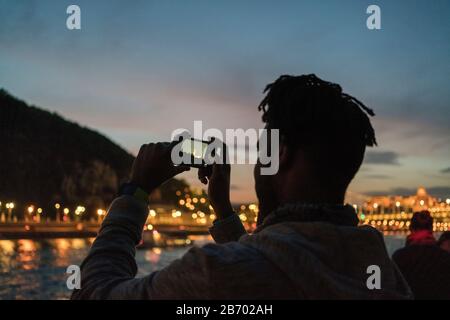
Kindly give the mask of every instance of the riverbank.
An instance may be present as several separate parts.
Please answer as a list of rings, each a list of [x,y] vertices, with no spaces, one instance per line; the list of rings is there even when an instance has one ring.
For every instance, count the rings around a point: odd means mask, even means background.
[[[0,223],[0,240],[31,239],[43,239],[72,238],[88,238],[95,237],[100,227],[100,222],[84,222],[47,222],[43,223],[31,222]],[[165,224],[152,225],[150,230],[146,224],[144,231],[146,240],[154,239],[153,235],[158,234],[163,238],[185,238],[192,235],[208,235],[208,226],[184,226]]]

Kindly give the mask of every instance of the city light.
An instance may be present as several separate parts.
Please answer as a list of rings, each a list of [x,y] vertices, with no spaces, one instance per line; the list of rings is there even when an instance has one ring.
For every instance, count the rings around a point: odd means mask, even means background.
[[[444,201],[427,194],[426,188],[420,187],[415,195],[403,196],[375,196],[367,201],[362,207],[359,217],[361,224],[368,224],[376,227],[382,231],[400,231],[405,232],[409,231],[410,221],[413,217],[413,213],[424,210],[428,210],[435,221],[433,225],[434,231],[444,231],[448,230],[448,224],[450,221],[450,208],[444,204],[446,203],[450,204],[450,201]],[[385,220],[389,221],[386,226]]]
[[[240,220],[244,222],[247,221],[247,216],[244,214],[240,214],[239,216]]]
[[[360,223],[374,226],[382,231],[391,230],[408,231],[413,212],[427,209],[435,220],[434,228],[437,232],[447,230],[450,222],[450,198],[436,199],[427,195],[426,190],[422,188],[418,196],[380,196],[374,197],[366,203],[361,205],[355,203],[351,204],[358,213]],[[144,231],[155,231],[155,227],[161,225],[176,226],[178,230],[187,230],[192,226],[207,228],[217,217],[212,206],[208,202],[203,191],[194,191],[187,190],[179,193],[178,198],[173,206],[164,204],[148,210],[149,215]],[[11,213],[16,206],[13,202],[0,202],[0,206],[7,209],[7,214],[1,218],[0,223],[17,222],[22,219],[31,227],[30,232],[34,232],[33,223],[46,223],[51,221],[52,215],[47,215],[46,220],[41,221],[41,216],[44,212],[43,208],[36,205],[28,205],[24,207],[25,216],[17,216]],[[68,224],[76,221],[83,231],[84,223],[88,223],[90,216],[86,214],[88,210],[85,206],[79,204],[75,207],[65,206],[59,203],[54,203],[57,213],[61,210],[62,217],[58,215],[54,218],[56,222]],[[259,210],[258,205],[254,203],[240,204],[237,208],[239,218],[250,231],[256,228],[257,214]],[[106,210],[100,208],[91,213],[97,216],[97,223],[101,223],[106,214]],[[70,212],[75,217],[75,221],[71,220]],[[85,222],[79,222],[82,215]]]
[[[82,215],[85,211],[85,207],[81,206],[78,206],[75,210],[75,215],[78,215],[76,216]]]

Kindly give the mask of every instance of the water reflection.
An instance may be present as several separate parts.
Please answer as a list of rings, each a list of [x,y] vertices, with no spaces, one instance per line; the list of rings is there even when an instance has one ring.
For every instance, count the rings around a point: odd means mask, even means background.
[[[19,267],[25,270],[29,270],[37,268],[37,262],[40,260],[36,251],[37,247],[35,242],[31,240],[18,240],[18,251],[17,260]]]
[[[66,286],[66,268],[72,264],[80,265],[88,253],[94,239],[89,237],[88,239],[56,239],[34,240],[25,239],[17,240],[0,240],[0,300],[5,299],[68,299],[71,293]],[[189,247],[169,247],[165,248],[153,248],[137,250],[136,257],[138,268],[138,276],[142,276],[162,268],[181,256]]]
[[[148,261],[153,264],[158,264],[158,263],[160,260],[160,256],[162,251],[161,248],[152,248],[152,249],[145,252],[145,260]]]
[[[3,255],[12,255],[15,249],[15,245],[14,241],[8,240],[2,240],[4,241],[0,241],[0,248],[1,252],[0,253]]]

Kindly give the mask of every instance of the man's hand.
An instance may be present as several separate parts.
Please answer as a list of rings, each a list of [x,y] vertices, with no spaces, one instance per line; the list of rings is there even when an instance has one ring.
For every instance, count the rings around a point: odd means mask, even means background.
[[[230,164],[215,164],[204,168],[200,168],[198,171],[198,177],[203,184],[208,184],[208,198],[218,218],[221,219],[225,218],[233,214],[233,209],[230,200]]]
[[[137,185],[142,189],[149,193],[158,187],[167,180],[182,172],[190,170],[190,167],[186,166],[174,166],[171,159],[171,149],[176,142],[170,143],[160,143],[151,143],[142,145],[136,158],[133,163],[130,182]]]

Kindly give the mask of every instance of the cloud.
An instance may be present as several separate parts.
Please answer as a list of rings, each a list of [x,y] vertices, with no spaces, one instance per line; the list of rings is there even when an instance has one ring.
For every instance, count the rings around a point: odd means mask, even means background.
[[[375,152],[371,151],[373,152],[367,152],[365,156],[364,163],[369,164],[378,164],[395,165],[399,165],[399,160],[398,162],[399,155],[395,152],[391,151]]]
[[[450,167],[448,167],[443,169],[439,172],[444,173],[450,173]]]
[[[373,196],[393,195],[397,195],[404,196],[413,195],[417,193],[417,188],[411,187],[412,188],[402,187],[396,187],[386,191],[373,191],[365,192],[366,195]],[[450,197],[450,186],[435,186],[426,188],[428,194],[438,198],[444,199]]]

